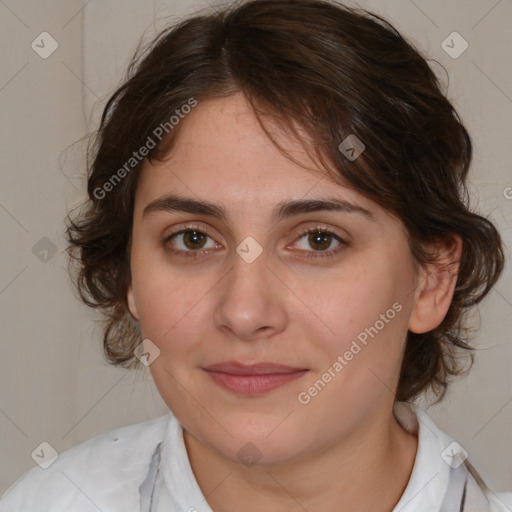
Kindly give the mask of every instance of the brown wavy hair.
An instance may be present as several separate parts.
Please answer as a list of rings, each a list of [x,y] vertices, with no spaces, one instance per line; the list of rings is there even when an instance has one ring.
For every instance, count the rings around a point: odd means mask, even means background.
[[[441,400],[452,377],[466,372],[474,361],[465,320],[469,309],[481,301],[497,281],[505,263],[500,235],[489,220],[471,210],[465,184],[472,156],[472,144],[469,135],[426,58],[389,23],[373,13],[321,0],[252,0],[198,14],[164,30],[148,45],[139,44],[122,84],[106,102],[99,128],[90,142],[88,154],[88,199],[81,204],[74,220],[68,213],[66,234],[69,241],[70,269],[83,302],[103,312],[103,340],[106,359],[114,365],[130,368],[140,366],[133,349],[141,342],[140,329],[128,311],[126,293],[130,278],[130,247],[135,190],[143,160],[133,165],[132,157],[154,137],[155,128],[167,122],[189,101],[225,97],[241,91],[247,98],[270,139],[261,116],[272,114],[273,121],[283,123],[321,163],[325,172],[334,175],[402,220],[408,232],[410,248],[417,265],[435,262],[435,256],[427,251],[428,244],[437,242],[455,233],[462,238],[463,248],[453,301],[441,325],[424,334],[408,333],[396,400],[410,400],[428,390]],[[151,162],[172,150],[182,123],[178,124],[145,156]],[[351,133],[365,143],[366,150],[353,161],[344,156],[338,146]],[[295,130],[298,125],[308,134],[309,142]]]

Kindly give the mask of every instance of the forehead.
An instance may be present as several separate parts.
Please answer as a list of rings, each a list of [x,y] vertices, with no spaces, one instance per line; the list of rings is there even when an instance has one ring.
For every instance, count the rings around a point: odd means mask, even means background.
[[[347,186],[332,181],[316,162],[311,160],[301,142],[274,123],[264,121],[266,128],[289,157],[282,153],[272,142],[261,126],[246,99],[242,94],[201,102],[182,120],[176,143],[163,161],[144,162],[137,189],[136,208],[141,214],[141,209],[151,201],[170,193],[226,204],[226,209],[236,211],[272,208],[276,204],[292,199],[331,197],[335,196],[361,205],[376,208],[375,204]]]

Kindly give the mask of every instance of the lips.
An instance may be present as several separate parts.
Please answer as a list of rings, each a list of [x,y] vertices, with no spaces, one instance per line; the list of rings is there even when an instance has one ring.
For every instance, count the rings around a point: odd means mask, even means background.
[[[304,368],[293,367],[285,365],[269,362],[262,362],[248,365],[233,361],[226,361],[210,365],[203,368],[216,384],[225,389],[240,394],[260,394],[268,392],[280,387],[306,374],[308,370]]]
[[[304,368],[299,368],[268,362],[261,362],[248,365],[234,361],[227,361],[218,363],[205,367],[205,370],[210,371],[214,371],[232,374],[235,375],[257,375],[280,374],[292,373],[305,370]]]

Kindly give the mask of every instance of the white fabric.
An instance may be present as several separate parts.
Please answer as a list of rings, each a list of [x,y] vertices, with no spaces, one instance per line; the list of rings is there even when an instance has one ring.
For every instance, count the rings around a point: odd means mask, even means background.
[[[212,512],[199,487],[190,465],[182,435],[183,429],[170,411],[168,414],[152,420],[113,430],[95,437],[59,455],[58,459],[46,470],[36,466],[16,481],[0,500],[0,512],[141,512],[141,502],[139,490],[144,481],[149,482],[154,475],[148,475],[157,445],[161,442],[161,458],[157,472],[151,512]],[[393,512],[440,512],[448,485],[451,468],[440,455],[454,440],[435,426],[426,412],[414,405],[396,403],[394,413],[404,428],[418,433],[418,450],[410,480],[405,491]],[[495,493],[487,491],[491,512],[512,512],[512,493]],[[474,479],[470,474],[466,494],[466,511],[482,512],[477,500],[482,496]]]

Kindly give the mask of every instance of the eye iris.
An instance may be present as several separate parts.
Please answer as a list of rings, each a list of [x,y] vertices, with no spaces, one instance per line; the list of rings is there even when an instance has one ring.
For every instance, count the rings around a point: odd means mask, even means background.
[[[328,233],[316,232],[310,234],[308,240],[312,247],[317,249],[324,250],[328,248],[331,242],[331,237]],[[320,247],[316,246],[319,245]]]
[[[308,240],[312,247],[319,250],[325,250],[331,245],[331,235],[324,232],[314,232],[309,234]],[[187,248],[192,249],[197,249],[203,247],[207,236],[203,233],[196,231],[188,231],[184,233],[183,239]]]
[[[183,240],[188,249],[194,249],[201,248],[204,244],[206,238],[206,234],[195,231],[189,231],[184,234]],[[189,244],[190,241],[190,246]]]

